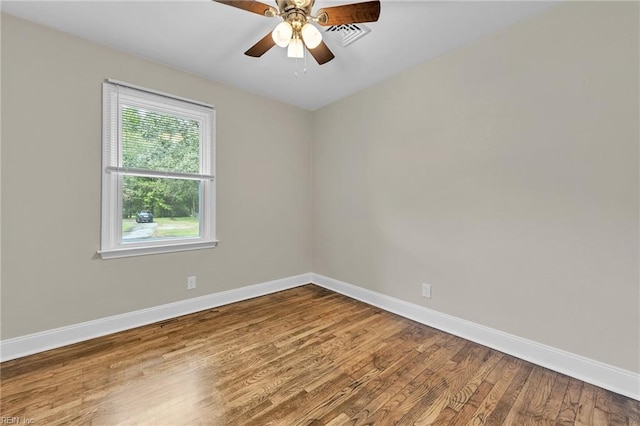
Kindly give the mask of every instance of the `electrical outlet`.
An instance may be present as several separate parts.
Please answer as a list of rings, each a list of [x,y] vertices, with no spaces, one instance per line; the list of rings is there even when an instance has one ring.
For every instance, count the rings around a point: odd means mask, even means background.
[[[423,283],[422,286],[422,296],[426,298],[431,298],[431,285],[426,283]]]
[[[191,276],[187,278],[187,288],[188,290],[192,290],[196,288],[196,278],[195,276]]]

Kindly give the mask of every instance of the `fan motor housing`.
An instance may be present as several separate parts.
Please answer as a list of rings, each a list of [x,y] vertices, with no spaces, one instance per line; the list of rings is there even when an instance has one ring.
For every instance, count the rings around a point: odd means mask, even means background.
[[[288,15],[288,13],[298,11],[298,13],[304,14],[306,19],[306,16],[310,16],[311,12],[314,2],[314,0],[276,0],[276,2],[281,13],[281,14]]]

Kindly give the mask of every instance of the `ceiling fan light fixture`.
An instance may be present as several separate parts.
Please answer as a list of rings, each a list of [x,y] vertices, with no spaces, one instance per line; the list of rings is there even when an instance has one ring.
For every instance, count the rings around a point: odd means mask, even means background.
[[[292,41],[293,29],[289,22],[284,21],[277,25],[273,31],[272,34],[273,41],[280,47],[287,47],[290,43]]]
[[[318,29],[314,25],[307,23],[302,27],[301,31],[301,35],[304,42],[309,49],[313,49],[317,47],[322,41],[322,35]]]
[[[306,49],[320,66],[336,58],[323,40],[323,36],[315,25],[332,27],[378,21],[380,14],[380,0],[367,0],[349,4],[321,8],[316,11],[316,16],[312,15],[316,0],[275,0],[277,8],[268,5],[259,0],[213,0],[219,3],[271,18],[276,17],[283,18],[282,22],[246,51],[245,55],[258,58],[275,46],[288,47],[287,56],[295,58],[304,58]]]
[[[302,40],[297,37],[293,37],[290,41],[288,48],[287,56],[291,58],[304,58],[304,50]]]

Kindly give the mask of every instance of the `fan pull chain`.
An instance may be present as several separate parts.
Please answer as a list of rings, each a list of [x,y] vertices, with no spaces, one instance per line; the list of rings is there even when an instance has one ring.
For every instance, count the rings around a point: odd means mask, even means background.
[[[303,51],[304,64],[303,69],[303,74],[306,75],[307,73],[307,56],[305,51]],[[294,74],[296,78],[299,78],[298,67],[298,58],[296,58],[295,61],[295,70]]]
[[[303,50],[304,63],[304,67],[303,71],[306,76],[307,72],[307,52]]]
[[[306,75],[308,70],[307,65],[307,53],[309,53],[305,50],[303,50],[303,54],[302,57],[304,61],[303,64],[303,74]],[[294,76],[297,78],[301,77],[298,71],[298,65],[299,67],[298,60],[300,58],[295,58],[295,69]]]

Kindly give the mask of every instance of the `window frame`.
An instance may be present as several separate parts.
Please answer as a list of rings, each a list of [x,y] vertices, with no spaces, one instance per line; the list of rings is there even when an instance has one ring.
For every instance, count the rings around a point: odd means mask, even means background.
[[[215,117],[215,108],[211,105],[179,97],[114,80],[108,80],[103,83],[102,184],[101,246],[99,253],[103,259],[135,256],[213,248],[217,246],[216,231],[216,189],[215,170],[216,166]],[[122,242],[122,190],[125,176],[149,176],[159,178],[196,180],[200,182],[199,207],[199,237],[162,239],[148,241]],[[199,173],[182,173],[162,172],[140,169],[124,168],[122,164],[122,110],[124,105],[137,107],[200,122],[200,138]]]

